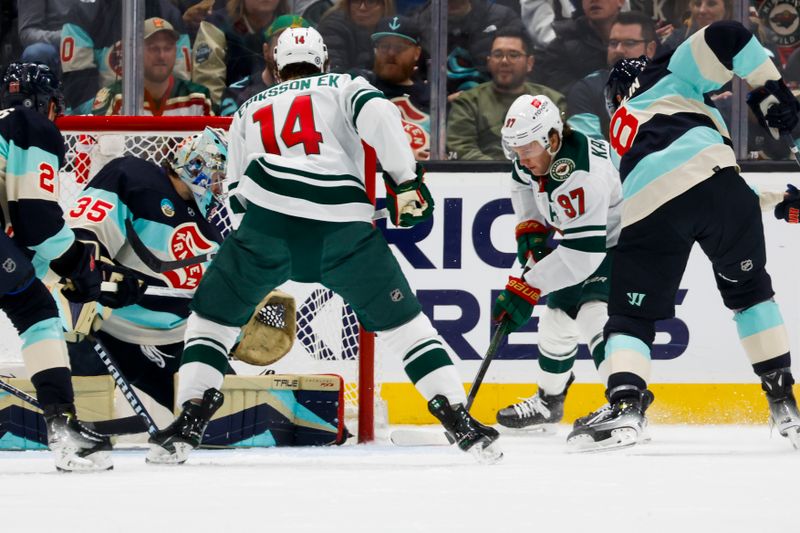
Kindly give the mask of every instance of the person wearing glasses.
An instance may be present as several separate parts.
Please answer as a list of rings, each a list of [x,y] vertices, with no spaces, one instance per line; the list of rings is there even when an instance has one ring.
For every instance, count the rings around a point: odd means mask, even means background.
[[[609,116],[603,94],[603,89],[608,78],[609,68],[604,68],[591,73],[574,84],[567,94],[568,116],[568,124],[574,129],[592,138],[608,140]],[[631,11],[620,13],[615,23],[611,27],[607,49],[607,63],[610,68],[622,58],[636,58],[643,55],[653,59],[656,52],[657,44],[655,22],[643,12]]]
[[[534,59],[529,39],[523,31],[497,31],[486,61],[492,80],[461,93],[452,103],[447,122],[447,147],[451,158],[465,160],[504,160],[505,156],[501,144],[501,132],[506,113],[517,98],[523,94],[536,94],[545,95],[559,107],[563,113],[566,109],[566,99],[562,94],[546,86],[526,81],[527,76],[533,71]]]
[[[556,36],[539,56],[538,77],[534,77],[535,81],[545,82],[555,89],[566,93],[572,84],[594,71],[607,67],[607,52],[606,48],[611,28],[620,13],[625,0],[582,0],[583,15],[573,19],[558,21],[553,24]]]
[[[331,72],[345,73],[353,69],[369,69],[373,66],[374,56],[373,45],[371,37],[379,21],[385,17],[392,17],[395,13],[394,0],[339,0],[322,18],[317,28],[327,46]]]

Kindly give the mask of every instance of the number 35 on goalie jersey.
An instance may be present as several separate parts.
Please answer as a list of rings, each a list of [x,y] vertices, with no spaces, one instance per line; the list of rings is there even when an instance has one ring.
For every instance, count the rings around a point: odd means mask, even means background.
[[[267,209],[299,217],[328,221],[370,221],[374,209],[366,193],[363,140],[374,147],[384,169],[399,182],[415,178],[415,161],[407,142],[397,108],[363,78],[331,73],[287,81],[254,96],[237,111],[230,129],[228,176],[231,192],[242,205],[251,202]]]

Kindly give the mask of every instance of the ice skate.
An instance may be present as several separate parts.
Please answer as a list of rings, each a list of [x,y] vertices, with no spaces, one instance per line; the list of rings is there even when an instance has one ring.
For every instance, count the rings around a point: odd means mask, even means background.
[[[644,415],[645,411],[653,401],[653,395],[649,390],[642,391],[626,386],[616,388],[608,393],[609,403],[596,411],[575,421],[573,430],[567,438],[568,445],[576,452],[601,451],[632,446],[646,439],[646,433],[647,421]],[[620,393],[625,394],[620,397]]]
[[[73,404],[53,404],[42,407],[47,427],[48,447],[53,453],[57,470],[65,472],[82,471],[101,471],[113,469],[110,453],[112,446],[109,437],[101,435],[84,426],[77,418]]]
[[[574,379],[575,375],[571,374],[563,392],[557,395],[549,395],[540,390],[533,396],[498,411],[496,418],[498,423],[506,428],[521,429],[536,431],[549,432],[555,431],[555,427],[563,418],[565,400],[568,390]]]
[[[146,463],[161,464],[181,464],[186,461],[191,450],[197,448],[200,444],[211,417],[217,411],[224,401],[224,395],[215,388],[206,389],[201,403],[195,403],[191,400],[184,403],[181,412],[173,423],[165,429],[158,432],[149,439],[150,449],[146,458]]]
[[[496,442],[500,435],[495,429],[480,423],[469,414],[463,404],[450,404],[446,397],[442,395],[437,395],[428,402],[428,409],[442,424],[449,435],[462,451],[472,453],[480,463],[491,464],[499,462],[504,455]]]
[[[776,428],[781,435],[789,439],[795,449],[800,450],[800,414],[793,392],[792,386],[795,382],[789,368],[784,368],[761,375],[762,387],[766,394],[768,400],[770,413],[770,425]]]

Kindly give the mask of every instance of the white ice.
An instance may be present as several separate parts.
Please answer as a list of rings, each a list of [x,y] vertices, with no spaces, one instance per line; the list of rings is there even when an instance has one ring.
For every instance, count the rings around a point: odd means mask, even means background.
[[[186,465],[173,467],[145,465],[143,449],[115,450],[115,470],[97,474],[56,474],[47,452],[0,452],[0,531],[113,532],[326,532],[558,532],[745,532],[798,531],[800,455],[786,440],[764,426],[651,426],[652,442],[621,451],[584,455],[568,454],[564,444],[566,425],[554,436],[504,434],[505,459],[498,465],[484,467],[453,447],[401,448],[383,444],[319,448],[284,448],[195,452]]]

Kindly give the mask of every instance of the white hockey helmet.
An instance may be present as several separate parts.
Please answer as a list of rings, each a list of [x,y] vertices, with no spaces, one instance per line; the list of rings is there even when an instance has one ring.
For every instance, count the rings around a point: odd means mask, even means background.
[[[558,132],[559,140],[563,132],[563,125],[560,109],[551,99],[543,95],[522,95],[516,99],[507,112],[504,124],[501,130],[503,148],[506,155],[509,159],[514,159],[515,155],[511,148],[524,146],[536,141],[552,156],[557,152],[550,148],[549,132],[554,129]]]
[[[224,129],[206,127],[202,132],[185,138],[177,147],[172,165],[173,170],[192,192],[199,207],[206,215],[213,198],[221,196],[222,190],[222,181],[225,175],[227,159],[227,135]]]
[[[327,49],[322,37],[316,29],[310,28],[287,28],[279,37],[274,52],[278,73],[287,65],[297,63],[308,63],[317,67],[323,72],[328,59]]]

